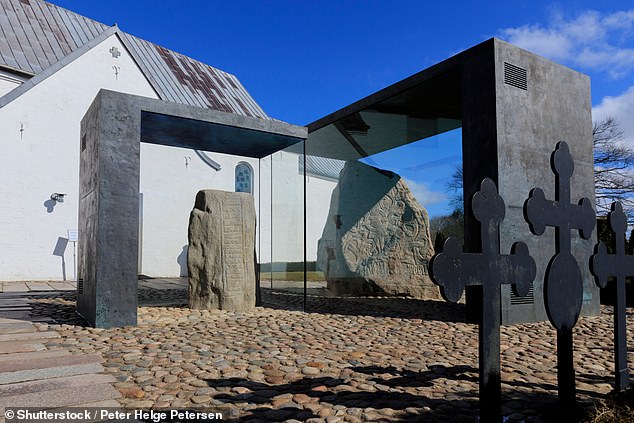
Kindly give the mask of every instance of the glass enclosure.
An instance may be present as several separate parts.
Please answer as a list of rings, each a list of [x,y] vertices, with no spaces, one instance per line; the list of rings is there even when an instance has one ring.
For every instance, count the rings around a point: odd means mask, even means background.
[[[260,283],[266,302],[277,301],[293,308],[310,310],[311,301],[323,301],[327,298],[365,296],[404,296],[422,299],[439,299],[439,291],[428,275],[428,262],[447,236],[462,236],[463,227],[462,202],[462,142],[460,121],[453,119],[418,119],[407,116],[368,111],[343,119],[312,132],[306,142],[294,145],[260,160],[260,216],[259,245]]]

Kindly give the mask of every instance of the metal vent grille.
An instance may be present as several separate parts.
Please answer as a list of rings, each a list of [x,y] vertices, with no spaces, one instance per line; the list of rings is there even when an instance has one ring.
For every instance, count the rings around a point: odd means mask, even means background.
[[[83,135],[81,139],[81,152],[82,152],[86,149],[87,143],[86,139],[86,135]]]
[[[510,294],[510,299],[511,305],[527,305],[534,304],[534,291],[533,284],[531,283],[527,294],[522,297],[515,294],[512,288]]]
[[[78,294],[83,294],[83,278],[79,278],[77,282],[77,288]]]
[[[504,83],[523,90],[527,90],[527,70],[511,64],[504,61]]]

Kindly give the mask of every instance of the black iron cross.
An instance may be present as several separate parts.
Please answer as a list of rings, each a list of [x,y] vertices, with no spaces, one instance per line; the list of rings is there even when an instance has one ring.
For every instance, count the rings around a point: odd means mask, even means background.
[[[626,307],[626,300],[625,279],[629,276],[634,276],[634,256],[625,254],[625,235],[627,228],[627,218],[620,203],[616,202],[612,204],[608,218],[615,240],[615,254],[608,254],[606,246],[602,243],[597,244],[596,253],[591,260],[591,270],[595,277],[596,282],[602,289],[606,286],[608,277],[612,276],[616,277],[616,301],[614,309],[614,342],[615,376],[615,389],[622,392],[629,387],[627,360],[626,317],[625,311]]]
[[[573,358],[572,328],[576,323],[581,310],[583,298],[583,283],[580,269],[576,260],[571,253],[571,230],[578,229],[583,239],[589,239],[595,225],[595,213],[588,198],[583,198],[578,205],[570,204],[570,180],[574,170],[574,162],[567,143],[560,141],[551,157],[551,167],[556,176],[555,201],[546,200],[544,193],[540,188],[534,188],[524,206],[525,216],[534,235],[542,235],[547,226],[555,227],[556,253],[550,260],[545,277],[544,293],[547,313],[550,321],[557,331],[558,375],[558,390],[559,400],[562,405],[571,406],[575,404],[575,380]]]
[[[481,230],[482,253],[465,253],[457,238],[449,238],[445,243],[443,252],[434,257],[430,265],[433,280],[440,286],[443,297],[448,301],[457,302],[460,298],[465,286],[481,285],[483,289],[483,302],[481,323],[479,327],[479,363],[480,421],[501,421],[500,336],[501,307],[500,302],[501,284],[513,284],[517,295],[525,296],[536,273],[536,265],[525,244],[520,242],[513,244],[511,255],[500,255],[499,226],[505,215],[505,204],[493,181],[488,178],[482,181],[480,189],[473,197],[472,208],[475,218],[480,222]]]

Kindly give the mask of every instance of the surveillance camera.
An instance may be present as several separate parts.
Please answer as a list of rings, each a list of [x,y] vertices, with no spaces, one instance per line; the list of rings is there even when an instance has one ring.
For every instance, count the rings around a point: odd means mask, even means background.
[[[67,194],[61,193],[53,193],[50,198],[54,201],[59,202],[59,203],[64,202],[64,196]]]

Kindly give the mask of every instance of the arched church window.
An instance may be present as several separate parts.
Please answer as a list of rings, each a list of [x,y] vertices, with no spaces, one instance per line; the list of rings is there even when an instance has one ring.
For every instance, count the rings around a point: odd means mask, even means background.
[[[235,192],[245,192],[253,194],[253,169],[247,162],[241,162],[236,165],[235,172]]]

